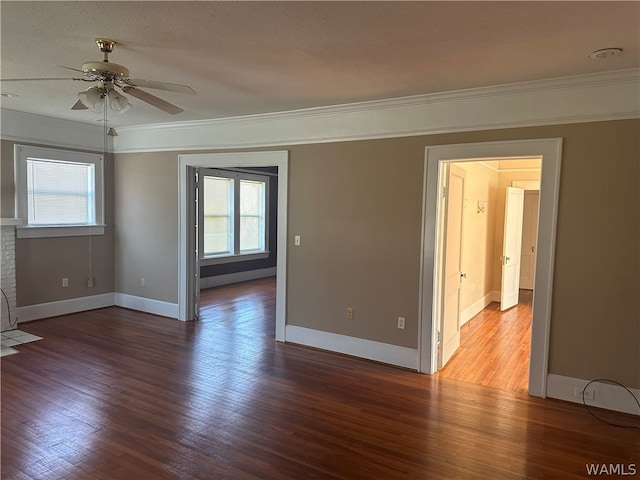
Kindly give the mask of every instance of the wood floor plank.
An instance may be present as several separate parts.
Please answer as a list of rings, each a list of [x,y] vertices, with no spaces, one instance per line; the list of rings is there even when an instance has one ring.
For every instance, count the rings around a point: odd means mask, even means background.
[[[461,327],[461,343],[458,350],[447,364],[444,369],[438,372],[438,376],[521,393],[527,393],[530,353],[533,291],[521,290],[518,304],[505,312],[501,312],[497,301],[490,304]]]
[[[586,479],[586,463],[620,463],[640,465],[640,432],[611,427],[593,419],[581,406],[558,401],[537,399],[517,392],[496,389],[439,376],[428,376],[363,360],[274,341],[275,285],[273,278],[202,291],[201,321],[186,323],[114,307],[23,324],[23,329],[44,339],[17,347],[20,353],[1,359],[2,409],[1,479],[297,479]]]

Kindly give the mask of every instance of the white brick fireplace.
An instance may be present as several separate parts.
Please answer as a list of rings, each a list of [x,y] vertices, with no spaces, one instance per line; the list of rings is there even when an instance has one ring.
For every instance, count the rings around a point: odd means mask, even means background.
[[[11,218],[2,218],[0,221],[0,240],[1,252],[0,275],[0,285],[6,296],[9,304],[9,311],[4,296],[0,296],[0,307],[1,331],[5,331],[16,327],[16,282],[15,259],[15,235],[16,225],[22,224],[19,219]],[[9,322],[9,316],[11,319],[11,325]]]

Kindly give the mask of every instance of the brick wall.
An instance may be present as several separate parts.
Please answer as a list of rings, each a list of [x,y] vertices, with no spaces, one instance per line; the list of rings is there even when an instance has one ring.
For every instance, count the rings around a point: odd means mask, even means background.
[[[16,286],[15,263],[15,227],[12,225],[4,225],[0,227],[1,264],[0,262],[0,285],[6,296],[9,302],[11,321],[15,329],[16,317]],[[7,304],[3,296],[0,296],[0,301],[1,305],[0,309],[1,331],[5,331],[12,328],[9,323],[9,316],[7,308]]]

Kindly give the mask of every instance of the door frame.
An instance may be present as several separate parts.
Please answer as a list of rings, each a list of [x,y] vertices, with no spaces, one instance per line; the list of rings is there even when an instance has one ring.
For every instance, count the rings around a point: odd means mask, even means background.
[[[432,374],[437,372],[437,350],[439,318],[437,297],[440,281],[440,270],[437,253],[440,247],[441,239],[438,234],[438,226],[442,220],[440,202],[442,195],[442,185],[440,181],[443,163],[502,159],[518,157],[542,157],[538,241],[539,248],[536,263],[535,296],[534,294],[531,345],[531,357],[529,373],[529,395],[546,397],[547,382],[553,277],[562,148],[562,138],[546,139],[520,140],[446,145],[426,147],[423,183],[423,216],[419,313],[420,317],[419,327],[418,368],[420,372]]]
[[[188,300],[194,297],[193,282],[188,282],[189,272],[196,271],[195,256],[190,254],[189,245],[192,244],[194,232],[188,226],[193,218],[195,206],[189,201],[189,184],[188,173],[189,167],[216,168],[247,167],[278,167],[278,195],[277,246],[278,250],[276,268],[276,314],[275,337],[277,341],[285,342],[286,308],[286,272],[287,250],[288,174],[289,152],[285,150],[278,151],[189,154],[178,155],[179,172],[178,176],[179,187],[178,278],[178,320],[188,321],[194,319],[194,313]]]

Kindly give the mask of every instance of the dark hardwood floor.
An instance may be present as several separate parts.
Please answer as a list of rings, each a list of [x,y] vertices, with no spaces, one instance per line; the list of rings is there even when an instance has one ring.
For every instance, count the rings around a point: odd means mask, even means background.
[[[443,369],[437,374],[443,377],[516,392],[527,393],[530,355],[530,351],[533,291],[520,289],[519,304],[501,313],[499,303],[493,302],[461,327],[461,342],[458,350]]]
[[[586,463],[640,464],[640,432],[612,427],[595,420],[579,405],[528,396],[436,376],[429,376],[380,364],[274,341],[274,279],[266,279],[203,292],[202,321],[190,324],[114,307],[22,324],[21,328],[44,339],[18,347],[20,353],[2,358],[1,475],[3,479],[128,479],[382,479],[587,479]]]

